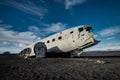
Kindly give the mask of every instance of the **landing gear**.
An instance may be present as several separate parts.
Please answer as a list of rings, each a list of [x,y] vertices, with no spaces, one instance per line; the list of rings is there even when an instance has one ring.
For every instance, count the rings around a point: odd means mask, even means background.
[[[34,49],[35,54],[36,58],[42,58],[46,56],[47,48],[45,44],[46,43],[40,42],[39,42],[35,44]]]
[[[30,53],[31,53],[31,48],[26,48],[19,53],[19,54],[21,57],[28,58]]]
[[[83,50],[81,49],[78,49],[71,51],[69,55],[71,58],[76,57],[80,57],[80,56],[83,52]]]

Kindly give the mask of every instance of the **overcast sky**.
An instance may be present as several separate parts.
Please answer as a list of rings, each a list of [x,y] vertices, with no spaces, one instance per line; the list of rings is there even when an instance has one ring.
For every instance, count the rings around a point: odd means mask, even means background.
[[[84,25],[89,25],[93,26],[93,33],[95,34],[95,38],[99,40],[101,40],[101,42],[95,46],[91,48],[86,49],[89,50],[100,50],[119,49],[120,51],[120,0],[0,0],[0,53],[7,51],[14,52],[18,52],[22,49],[27,45],[31,44],[33,42],[37,41],[50,35],[58,32],[75,26]]]

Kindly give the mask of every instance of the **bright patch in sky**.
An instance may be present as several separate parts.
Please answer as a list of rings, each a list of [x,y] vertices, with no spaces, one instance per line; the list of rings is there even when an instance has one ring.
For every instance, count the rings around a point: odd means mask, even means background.
[[[87,50],[91,51],[92,50],[120,50],[120,4],[119,6],[120,1],[118,0],[0,0],[0,53],[2,53],[6,51],[11,51],[9,52],[17,53],[25,47],[34,42],[53,34],[58,32],[75,26],[84,25],[89,25],[93,26],[93,33],[95,34],[95,38],[102,41],[100,43],[90,48],[86,49]]]

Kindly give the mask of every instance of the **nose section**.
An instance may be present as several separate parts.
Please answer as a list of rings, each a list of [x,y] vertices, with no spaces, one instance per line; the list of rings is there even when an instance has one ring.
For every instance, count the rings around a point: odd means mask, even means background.
[[[99,43],[100,41],[101,40],[96,40],[93,35],[92,33],[89,33],[86,39],[83,43],[82,47],[83,49],[86,48],[93,46]]]
[[[98,44],[100,41],[101,40],[98,40],[94,39],[94,45]]]

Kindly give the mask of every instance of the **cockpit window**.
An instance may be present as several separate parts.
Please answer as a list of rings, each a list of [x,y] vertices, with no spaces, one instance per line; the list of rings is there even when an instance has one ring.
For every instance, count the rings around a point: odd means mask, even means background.
[[[93,28],[90,27],[85,27],[86,31],[89,31]]]
[[[74,32],[72,31],[69,33],[72,34]]]
[[[80,33],[82,30],[83,32],[83,28],[82,27],[78,29]]]

